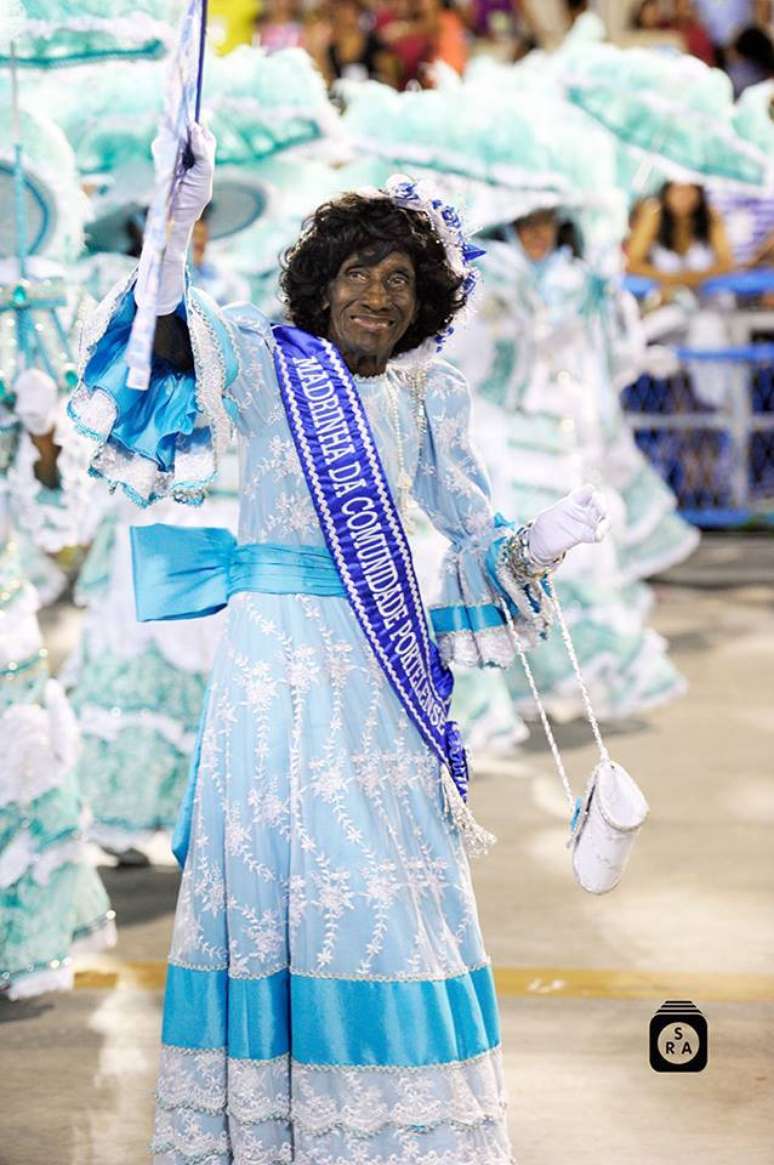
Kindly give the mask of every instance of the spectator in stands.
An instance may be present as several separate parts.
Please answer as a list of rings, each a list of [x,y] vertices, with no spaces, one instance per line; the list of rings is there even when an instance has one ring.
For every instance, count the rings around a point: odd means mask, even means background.
[[[254,43],[260,45],[269,53],[291,47],[297,47],[303,43],[303,27],[299,3],[294,0],[265,0],[262,12],[256,22],[254,34]]]
[[[715,61],[715,55],[713,45],[709,35],[704,25],[700,20],[693,0],[675,0],[671,25],[682,37],[686,51],[709,65],[713,65]]]
[[[329,34],[322,61],[322,70],[329,83],[342,78],[359,80],[376,79],[391,83],[395,81],[395,69],[384,44],[374,29],[372,20],[361,0],[334,0],[328,6]]]
[[[717,64],[725,65],[725,55],[728,48],[743,29],[754,26],[765,29],[772,19],[772,0],[695,0],[698,17],[704,26],[715,48]]]
[[[733,307],[733,298],[727,295],[709,296],[701,293],[701,286],[708,278],[728,273],[733,267],[732,253],[722,216],[709,206],[703,186],[667,181],[657,198],[644,200],[636,216],[626,250],[628,272],[653,279],[661,286],[663,305],[650,313],[644,325],[648,340],[671,345],[677,343],[700,349],[718,348],[729,344],[728,309]],[[695,367],[688,363],[693,393],[705,405],[716,409],[738,385],[734,373],[716,364],[700,364]]]
[[[433,58],[434,11],[427,0],[391,0],[376,10],[375,29],[379,37],[396,59],[398,67],[398,88],[404,88],[412,82],[419,81],[422,70]]]
[[[513,18],[516,5],[510,0],[472,0],[470,19],[471,29],[476,37],[486,39],[494,37],[498,21],[509,20]]]
[[[734,87],[734,92],[737,97],[748,87],[771,79],[774,75],[774,45],[769,35],[762,27],[750,26],[741,31],[726,54],[726,68]]]
[[[733,266],[733,257],[722,217],[709,207],[704,189],[697,185],[673,182],[666,182],[657,198],[644,200],[635,219],[627,247],[628,272],[654,279],[664,288],[679,286],[695,288],[712,276],[729,272]]]
[[[440,0],[436,5],[435,26],[433,36],[433,52],[434,60],[442,61],[461,75],[464,71],[469,56],[468,36],[465,17],[470,6],[457,0]]]
[[[632,29],[645,31],[657,31],[667,28],[668,24],[661,0],[642,0],[639,4],[635,6],[631,20]]]

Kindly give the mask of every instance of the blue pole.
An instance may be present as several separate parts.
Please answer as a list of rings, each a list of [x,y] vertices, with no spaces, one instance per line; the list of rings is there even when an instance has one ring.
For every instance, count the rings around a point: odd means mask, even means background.
[[[27,241],[27,224],[21,130],[15,44],[10,42],[10,60],[14,172],[16,256],[18,261],[20,287],[14,295],[19,363],[25,369],[31,365],[30,322],[24,284],[26,276]]]
[[[22,280],[26,275],[27,241],[27,227],[24,173],[22,157],[22,140],[20,118],[18,87],[18,76],[16,64],[15,45],[12,41],[10,47],[11,71],[11,88],[14,166],[15,206],[16,254],[19,264],[19,275]]]

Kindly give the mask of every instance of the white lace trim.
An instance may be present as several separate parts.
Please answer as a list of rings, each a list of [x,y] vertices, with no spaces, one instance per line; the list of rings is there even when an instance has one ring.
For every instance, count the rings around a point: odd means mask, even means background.
[[[445,663],[454,663],[467,668],[475,668],[484,666],[509,667],[514,659],[514,649],[511,635],[505,627],[499,628],[495,627],[476,632],[469,630],[459,630],[437,634],[437,642],[441,656]]]
[[[469,540],[464,552],[454,548],[449,549],[444,556],[441,569],[446,578],[444,601],[432,604],[431,609],[441,609],[459,604],[472,609],[493,605],[503,614],[504,625],[477,630],[463,629],[439,633],[436,639],[444,662],[471,668],[490,666],[507,668],[513,663],[519,646],[525,651],[534,648],[551,624],[550,605],[536,582],[534,586],[534,596],[539,606],[537,612],[530,602],[522,581],[516,578],[508,567],[497,562],[497,586],[490,581],[484,558],[493,539],[503,538],[502,531],[487,525],[480,533],[477,544]],[[505,595],[514,603],[520,617],[514,621],[506,604]]]
[[[491,960],[486,958],[469,966],[460,961],[458,966],[449,967],[434,972],[429,970],[420,973],[404,972],[397,972],[393,974],[377,974],[370,972],[347,971],[345,974],[321,971],[317,969],[302,968],[294,965],[288,969],[293,977],[303,977],[326,980],[365,980],[369,982],[423,982],[444,981],[448,979],[472,974],[482,968],[491,966]],[[233,970],[230,974],[234,976]]]
[[[54,990],[70,990],[73,985],[74,969],[72,957],[68,956],[63,959],[54,961],[48,966],[41,970],[18,974],[10,983],[3,993],[10,1001],[29,998]],[[72,941],[70,950],[72,955],[103,950],[115,945],[117,938],[113,911],[108,911],[90,933]]]
[[[143,506],[170,494],[178,501],[195,502],[202,500],[204,486],[214,478],[215,464],[212,449],[206,445],[185,455],[187,477],[184,485],[178,483],[173,473],[160,470],[154,461],[135,455],[108,443],[98,451],[93,460],[94,469],[112,486],[120,485],[132,500]],[[176,470],[182,465],[183,455],[176,453]],[[88,416],[84,412],[82,418],[88,423]]]
[[[187,297],[187,313],[196,373],[196,394],[199,407],[209,423],[212,431],[216,463],[228,446],[233,426],[223,404],[226,377],[224,356],[221,345],[206,314],[199,305],[197,297],[200,293],[194,292]],[[238,360],[238,345],[232,342],[234,356]],[[229,329],[225,323],[227,334]]]
[[[339,1129],[360,1137],[372,1137],[387,1129],[430,1129],[447,1126],[465,1129],[503,1120],[506,1108],[505,1089],[500,1048],[465,1061],[422,1067],[337,1067],[303,1064],[283,1056],[265,1062],[227,1058],[225,1049],[201,1051],[163,1046],[157,1096],[160,1111],[192,1111],[212,1116],[226,1113],[244,1125],[287,1120],[310,1135],[322,1136]]]
[[[189,1109],[213,1114],[227,1111],[241,1120],[253,1123],[275,1119],[287,1119],[289,1115],[289,1067],[287,1055],[272,1060],[259,1062],[226,1058],[225,1050],[201,1051],[162,1046],[157,1097],[161,1109]]]
[[[83,429],[88,431],[88,436],[94,441],[102,442],[106,441],[115,423],[117,411],[116,403],[109,394],[99,388],[89,391],[83,384],[79,384],[72,392],[71,399],[73,410]]]
[[[443,1067],[399,1069],[388,1072],[364,1068],[317,1068],[293,1063],[293,1123],[318,1136],[336,1129],[344,1129],[361,1136],[373,1136],[386,1128],[421,1127],[425,1129],[446,1125],[466,1127],[502,1119],[505,1111],[504,1086],[499,1052],[493,1052],[469,1061]]]
[[[244,1125],[234,1117],[220,1123],[214,1118],[188,1111],[174,1114],[160,1111],[157,1115],[153,1145],[155,1165],[289,1165],[294,1162],[298,1165],[513,1165],[507,1133],[501,1121],[457,1132],[449,1127],[438,1131],[445,1147],[433,1147],[439,1138],[433,1129],[416,1128],[384,1132],[376,1141],[345,1131],[337,1131],[320,1138],[294,1125],[292,1131],[286,1122],[270,1122],[257,1126]]]
[[[106,331],[111,318],[124,295],[135,283],[137,272],[136,266],[130,274],[118,279],[99,303],[85,315],[81,322],[78,349],[78,369],[79,379],[82,379],[86,367],[99,341]]]
[[[99,446],[92,460],[94,470],[112,486],[120,485],[132,500],[143,506],[168,495],[182,503],[199,503],[216,474],[218,456],[226,449],[232,427],[221,401],[225,382],[225,364],[220,345],[209,321],[194,297],[187,298],[189,329],[195,365],[197,402],[212,436],[211,442],[179,440],[176,451],[174,472],[162,472],[154,461],[128,452],[107,441],[115,421],[116,407],[111,398],[99,389],[89,391],[81,383],[71,396],[71,408],[80,432]],[[85,322],[82,330],[79,361],[81,377],[121,298],[131,288],[137,274],[133,272],[129,278],[119,281]]]
[[[158,1109],[152,1145],[154,1165],[269,1165],[289,1165],[298,1159],[293,1150],[287,1123],[282,1121],[277,1128],[243,1129],[235,1118],[230,1117],[227,1122],[190,1111],[170,1113]]]

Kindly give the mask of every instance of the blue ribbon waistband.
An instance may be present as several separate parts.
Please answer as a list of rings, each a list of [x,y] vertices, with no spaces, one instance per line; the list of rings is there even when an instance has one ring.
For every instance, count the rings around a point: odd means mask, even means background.
[[[278,594],[302,594],[345,597],[345,591],[328,549],[313,547],[295,547],[270,543],[252,543],[240,545],[228,530],[214,527],[181,528],[162,524],[130,528],[136,612],[139,621],[174,620],[206,616],[221,610],[235,593],[250,591]]]

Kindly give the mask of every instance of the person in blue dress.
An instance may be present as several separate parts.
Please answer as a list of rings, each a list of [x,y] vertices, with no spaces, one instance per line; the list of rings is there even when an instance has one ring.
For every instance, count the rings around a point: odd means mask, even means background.
[[[158,1165],[301,1162],[305,1165],[503,1165],[510,1161],[497,1010],[490,964],[480,931],[466,852],[487,842],[466,804],[466,764],[455,725],[448,722],[449,662],[475,642],[480,662],[503,665],[548,627],[551,606],[546,574],[575,544],[600,538],[606,521],[593,490],[582,488],[518,530],[493,513],[487,479],[468,442],[469,392],[461,375],[437,356],[437,347],[474,287],[473,256],[454,211],[408,179],[340,198],[318,208],[287,255],[283,282],[291,328],[274,326],[248,303],[221,310],[185,283],[185,257],[191,228],[211,196],[214,140],[197,126],[191,142],[196,162],[182,182],[162,268],[152,378],[147,391],[128,388],[126,347],[137,302],[146,295],[145,272],[113,290],[86,326],[81,380],[70,413],[98,444],[93,468],[144,506],[162,495],[193,503],[204,494],[232,425],[240,435],[241,466],[239,543],[224,531],[143,527],[136,540],[134,571],[140,618],[181,618],[227,607],[227,623],[208,688],[191,780],[175,843],[184,868],[169,961],[153,1152]],[[430,638],[401,521],[412,496],[451,542]]]

